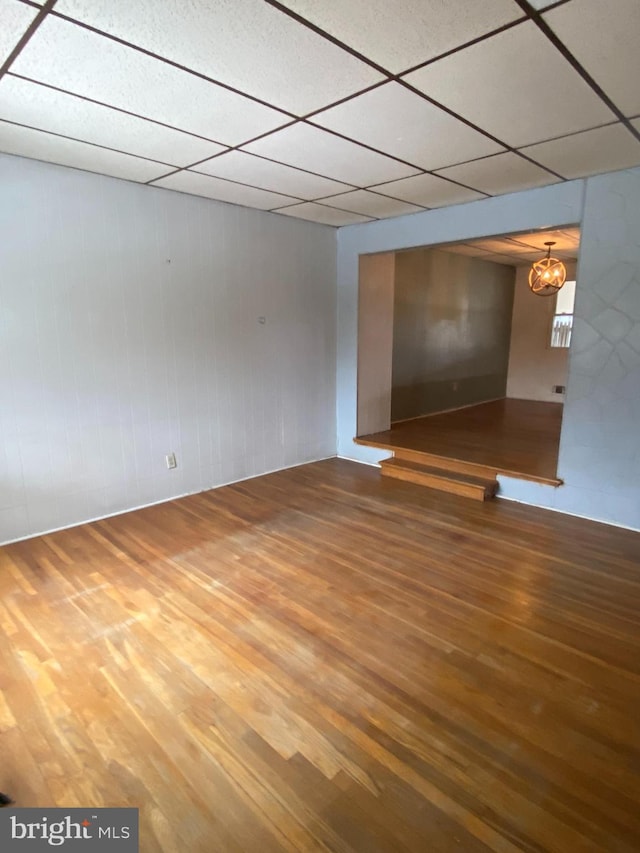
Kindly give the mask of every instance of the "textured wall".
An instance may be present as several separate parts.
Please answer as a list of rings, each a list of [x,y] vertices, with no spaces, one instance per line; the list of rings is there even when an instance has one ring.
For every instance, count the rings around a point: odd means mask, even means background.
[[[576,294],[575,317],[558,472],[568,485],[555,491],[553,505],[560,509],[640,528],[640,169],[631,170],[590,178],[587,183]]]
[[[391,420],[396,421],[503,397],[506,391],[514,284],[514,271],[512,267],[449,252],[433,250],[397,252],[396,259],[393,330],[393,371],[391,405]]]
[[[0,541],[5,541],[335,453],[335,230],[318,225],[4,155],[0,159],[1,276],[0,281]],[[172,451],[178,456],[178,469],[169,472],[163,456]]]
[[[528,285],[529,265],[517,268],[512,321],[512,328],[507,387],[507,397],[552,402],[564,402],[564,397],[553,392],[553,385],[567,385],[569,350],[565,348],[550,348],[550,337],[555,305],[555,297],[540,297],[532,294]],[[575,263],[567,262],[568,279],[575,279]]]
[[[394,219],[339,229],[338,243],[338,454],[367,461],[377,461],[385,454],[352,444],[355,420],[354,304],[357,291],[357,257],[359,253],[442,243],[460,239],[582,223],[576,303],[576,319],[571,349],[558,472],[566,484],[557,488],[501,478],[502,496],[575,514],[640,529],[640,457],[638,436],[640,420],[640,168]]]

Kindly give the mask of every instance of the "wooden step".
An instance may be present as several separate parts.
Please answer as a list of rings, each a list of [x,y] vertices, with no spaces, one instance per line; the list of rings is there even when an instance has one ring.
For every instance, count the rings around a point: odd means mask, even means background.
[[[491,480],[495,479],[498,470],[490,466],[436,455],[425,452],[397,447],[394,451],[394,458],[413,462],[431,468],[435,468],[479,478]]]
[[[383,475],[424,486],[433,489],[482,501],[488,500],[494,496],[498,487],[498,482],[494,479],[482,478],[455,471],[447,471],[442,468],[431,467],[405,459],[391,458],[380,462],[381,471]]]

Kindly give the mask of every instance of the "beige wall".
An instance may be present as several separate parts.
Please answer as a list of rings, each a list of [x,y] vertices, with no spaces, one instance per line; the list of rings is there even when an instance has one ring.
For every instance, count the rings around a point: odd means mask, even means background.
[[[485,261],[477,258],[435,249],[418,249],[397,254],[396,263],[393,330],[393,384],[391,402],[392,422],[505,397],[514,285],[514,267]]]
[[[362,255],[359,260],[358,339],[357,435],[362,436],[390,428],[391,414],[391,375],[393,336],[393,310],[395,267],[395,252],[372,255]]]
[[[567,379],[569,349],[550,348],[549,341],[555,304],[555,297],[540,297],[531,293],[528,284],[529,265],[517,268],[512,320],[512,328],[507,385],[507,397],[542,401],[563,402],[565,396],[553,393],[553,385],[566,385]],[[575,263],[567,263],[567,276],[570,280],[575,278]]]

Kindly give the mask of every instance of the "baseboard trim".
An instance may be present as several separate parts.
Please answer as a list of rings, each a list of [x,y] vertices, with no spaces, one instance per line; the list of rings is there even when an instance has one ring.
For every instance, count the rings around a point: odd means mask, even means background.
[[[379,468],[381,463],[377,462],[371,462],[363,460],[353,458],[345,455],[337,454],[336,458],[342,459],[342,460],[364,465],[371,467]]]
[[[214,490],[278,472],[305,465],[336,458],[335,454],[326,456],[295,463],[234,480],[179,494],[159,500],[134,506],[124,509],[49,529],[1,542],[0,547],[40,537],[107,519],[181,499],[193,495]]]
[[[612,521],[607,521],[578,513],[569,511],[555,507],[545,506],[507,496],[498,492],[496,495],[496,499],[514,502],[522,505],[536,509],[540,509],[585,520],[592,522],[627,530],[636,533],[640,533],[640,529],[616,522]]]

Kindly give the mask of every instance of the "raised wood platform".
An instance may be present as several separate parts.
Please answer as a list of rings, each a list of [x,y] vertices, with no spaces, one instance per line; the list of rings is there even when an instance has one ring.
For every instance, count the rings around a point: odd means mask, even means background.
[[[485,500],[495,495],[498,485],[496,477],[500,474],[554,486],[562,485],[562,481],[556,474],[562,414],[562,404],[506,399],[437,415],[432,415],[392,425],[390,430],[356,438],[356,443],[394,452],[393,463],[387,460],[380,464],[383,474],[440,490]]]

